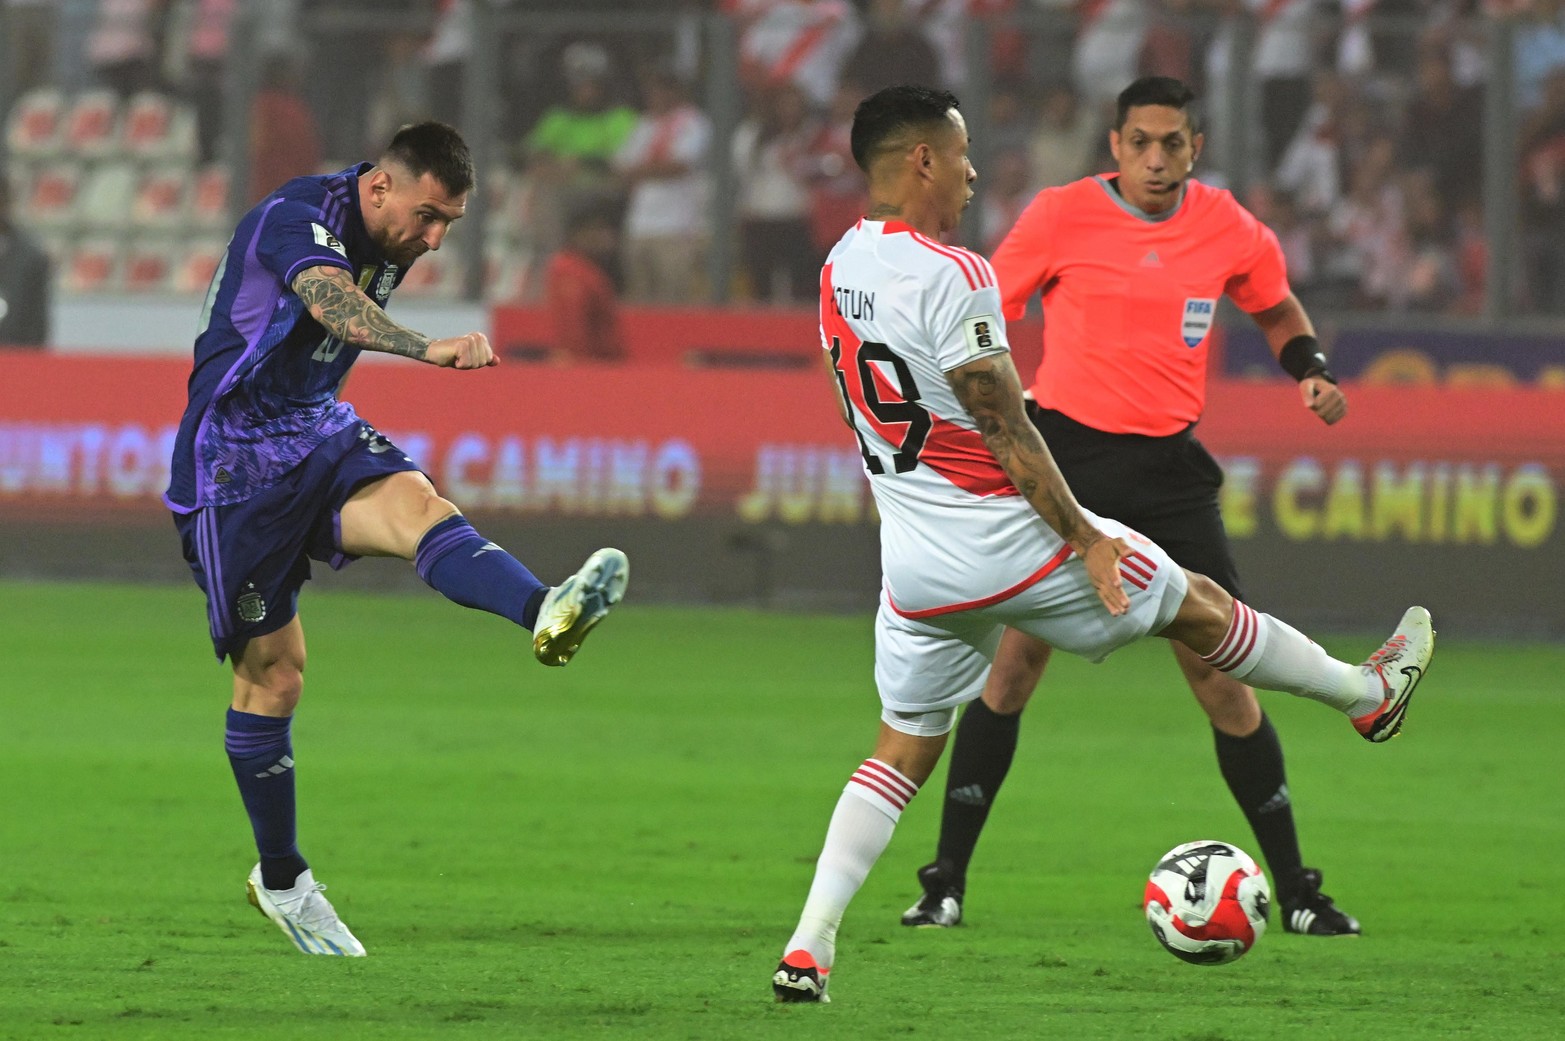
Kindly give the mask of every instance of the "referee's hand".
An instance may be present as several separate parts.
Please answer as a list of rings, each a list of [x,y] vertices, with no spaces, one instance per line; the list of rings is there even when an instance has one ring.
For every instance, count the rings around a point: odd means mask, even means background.
[[[1334,424],[1343,418],[1347,411],[1347,401],[1340,388],[1330,381],[1316,377],[1308,377],[1299,383],[1304,404],[1328,425]]]

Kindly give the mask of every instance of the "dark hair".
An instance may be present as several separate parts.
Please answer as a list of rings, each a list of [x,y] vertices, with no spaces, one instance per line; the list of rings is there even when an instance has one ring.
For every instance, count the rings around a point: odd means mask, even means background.
[[[874,160],[886,149],[893,138],[908,131],[921,131],[946,124],[948,111],[959,108],[958,99],[949,91],[914,85],[886,87],[865,99],[856,107],[851,132],[851,150],[857,166],[867,173]]]
[[[1198,130],[1198,114],[1197,97],[1193,90],[1180,80],[1163,76],[1147,76],[1134,81],[1118,95],[1116,129],[1124,128],[1130,108],[1145,106],[1164,106],[1184,111],[1193,134]]]
[[[475,177],[473,162],[468,148],[457,129],[443,123],[431,121],[403,126],[395,135],[380,158],[381,163],[393,161],[404,167],[418,178],[429,172],[450,194],[459,195],[472,189]]]

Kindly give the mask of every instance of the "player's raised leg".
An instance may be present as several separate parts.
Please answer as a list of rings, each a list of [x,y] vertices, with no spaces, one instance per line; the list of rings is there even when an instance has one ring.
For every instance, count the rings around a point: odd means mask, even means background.
[[[479,534],[453,503],[440,497],[423,473],[405,470],[359,487],[341,508],[341,548],[353,556],[382,555],[412,560],[421,579],[454,602],[505,617],[533,633],[534,654],[546,665],[566,665],[587,634],[625,594],[629,563],[618,549],[602,549],[593,554],[577,573],[551,590],[506,550]]]
[[[1188,572],[1190,589],[1173,622],[1159,634],[1184,643],[1214,667],[1254,687],[1291,693],[1328,704],[1347,715],[1360,735],[1372,742],[1384,742],[1400,732],[1411,696],[1427,670],[1433,652],[1435,635],[1428,611],[1421,607],[1408,608],[1392,636],[1363,664],[1355,666],[1333,659],[1319,646],[1289,625],[1237,601],[1208,578]]]
[[[291,738],[291,720],[301,694],[305,652],[302,626],[296,614],[281,629],[249,639],[234,660],[234,696],[228,713],[225,746],[254,834],[260,858],[247,879],[248,899],[304,953],[349,956],[364,956],[365,948],[337,916],[298,849],[294,759]]]
[[[938,711],[916,725],[941,732],[934,734],[909,734],[882,723],[874,753],[851,774],[834,810],[805,905],[773,978],[774,997],[781,1002],[826,1002],[828,977],[835,959],[836,932],[847,907],[889,842],[901,814],[933,769],[945,745],[954,710]]]

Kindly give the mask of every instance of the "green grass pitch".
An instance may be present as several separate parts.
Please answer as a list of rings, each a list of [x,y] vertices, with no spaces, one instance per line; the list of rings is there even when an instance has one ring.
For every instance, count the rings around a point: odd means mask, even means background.
[[[371,956],[361,961],[303,957],[242,899],[254,849],[220,744],[229,671],[212,660],[195,589],[0,584],[0,854],[0,1039],[578,1039],[1148,1039],[1220,1041],[1275,1039],[1555,1039],[1565,1030],[1565,815],[1561,815],[1565,648],[1467,643],[1447,633],[1399,740],[1370,747],[1328,708],[1276,694],[1263,697],[1284,738],[1307,861],[1325,868],[1327,891],[1365,923],[1360,940],[1309,940],[1274,929],[1238,964],[1191,967],[1160,951],[1139,913],[1140,888],[1157,855],[1183,840],[1221,837],[1258,852],[1215,767],[1209,732],[1159,641],[1127,649],[1099,668],[1061,657],[1027,717],[1018,761],[972,870],[968,926],[948,932],[901,929],[896,918],[915,896],[913,872],[933,851],[943,770],[913,806],[842,926],[831,1006],[774,1006],[767,983],[801,904],[836,794],[874,739],[870,619],[624,606],[568,670],[542,669],[508,624],[425,597],[373,597],[330,592],[317,582],[303,600],[311,658],[296,734],[304,850]],[[1380,636],[1325,641],[1355,660]]]

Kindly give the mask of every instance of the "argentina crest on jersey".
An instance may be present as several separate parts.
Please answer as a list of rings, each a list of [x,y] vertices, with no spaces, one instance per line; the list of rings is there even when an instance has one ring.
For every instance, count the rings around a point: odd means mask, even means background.
[[[1182,319],[1181,335],[1187,346],[1194,349],[1202,342],[1210,330],[1215,316],[1216,300],[1209,298],[1186,298]]]

